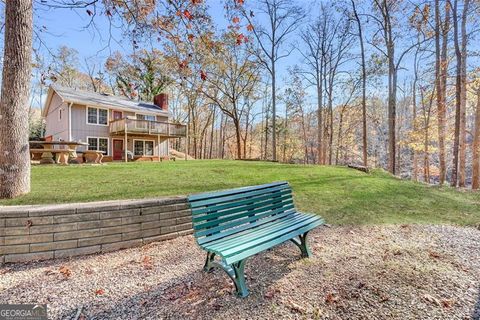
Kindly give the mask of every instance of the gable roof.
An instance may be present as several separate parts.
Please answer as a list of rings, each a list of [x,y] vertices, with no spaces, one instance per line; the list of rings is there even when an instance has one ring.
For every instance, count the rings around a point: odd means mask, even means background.
[[[49,108],[53,93],[57,93],[64,102],[91,106],[94,107],[98,107],[111,108],[126,111],[152,113],[165,116],[169,116],[169,112],[161,109],[152,103],[149,103],[141,101],[135,101],[122,97],[94,92],[83,91],[71,88],[63,87],[56,85],[51,85],[49,88],[47,98],[45,103],[43,115],[46,116]]]

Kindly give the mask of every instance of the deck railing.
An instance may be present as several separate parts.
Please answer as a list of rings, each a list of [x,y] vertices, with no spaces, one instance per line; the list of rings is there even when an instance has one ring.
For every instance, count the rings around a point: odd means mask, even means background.
[[[165,122],[124,118],[112,121],[111,121],[109,125],[109,129],[110,133],[124,133],[126,129],[127,133],[134,133],[147,134],[167,136],[176,137],[182,137],[186,136],[186,126],[181,124],[177,124]]]

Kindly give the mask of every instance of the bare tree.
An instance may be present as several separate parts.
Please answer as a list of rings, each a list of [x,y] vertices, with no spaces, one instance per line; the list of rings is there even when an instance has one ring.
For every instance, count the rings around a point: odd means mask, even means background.
[[[325,77],[325,89],[326,93],[329,119],[328,130],[328,144],[329,148],[328,155],[328,164],[332,165],[333,149],[333,110],[334,90],[337,84],[337,79],[343,65],[350,60],[349,52],[353,39],[350,29],[350,22],[344,10],[336,19],[329,31],[326,46],[325,69],[324,75]],[[326,153],[324,152],[324,158],[323,163],[326,163]]]
[[[30,192],[30,162],[28,138],[29,130],[28,125],[29,121],[28,106],[30,85],[33,27],[33,5],[31,0],[20,0],[16,1],[5,1],[5,26],[3,67],[0,106],[0,198],[11,198]]]
[[[289,36],[296,31],[305,15],[303,9],[295,4],[290,0],[259,0],[257,3],[257,12],[266,15],[268,23],[266,27],[253,22],[254,13],[243,10],[243,14],[252,27],[253,34],[258,42],[259,48],[257,54],[261,64],[265,67],[271,77],[272,95],[272,160],[276,161],[277,157],[276,146],[277,142],[276,133],[276,112],[277,108],[276,101],[276,91],[277,87],[276,78],[277,72],[276,67],[279,60],[290,55],[292,49],[283,50]]]
[[[435,63],[437,102],[438,135],[439,160],[440,170],[439,181],[441,185],[444,184],[446,177],[445,142],[446,130],[446,86],[448,67],[448,59],[447,55],[448,45],[448,37],[450,18],[450,5],[447,1],[445,4],[445,17],[442,24],[441,18],[439,0],[435,0]]]
[[[324,156],[324,131],[323,104],[325,69],[327,46],[327,42],[329,27],[332,22],[331,17],[327,11],[326,7],[322,3],[320,15],[305,29],[301,33],[301,38],[305,45],[305,51],[300,51],[304,59],[305,69],[302,73],[309,84],[315,87],[316,91],[317,99],[317,160],[319,164],[323,164]]]
[[[374,7],[380,14],[380,18],[370,14],[368,16],[378,23],[379,30],[374,35],[374,39],[369,43],[372,45],[384,55],[387,60],[388,68],[388,169],[392,174],[396,174],[396,154],[397,150],[396,131],[396,118],[397,90],[398,70],[400,69],[403,58],[414,48],[419,44],[417,42],[405,48],[397,54],[397,44],[399,43],[398,34],[394,29],[396,23],[394,15],[401,5],[403,1],[374,0]],[[384,44],[385,50],[378,46],[376,37],[379,33]],[[425,36],[421,43],[430,39]]]
[[[472,168],[473,166],[472,183],[472,189],[477,190],[480,186],[480,86],[476,88],[476,99],[477,97],[476,109],[474,129],[473,147]]]
[[[241,121],[246,110],[246,104],[242,102],[251,97],[255,90],[260,79],[258,71],[257,61],[252,53],[236,43],[236,36],[233,34],[226,34],[224,38],[225,48],[212,51],[211,63],[207,73],[201,75],[205,83],[201,90],[204,95],[216,104],[221,111],[228,117],[232,119],[235,129],[237,158],[242,159],[242,146]]]
[[[355,0],[351,0],[354,17],[357,24],[358,32],[358,36],[360,44],[361,63],[362,73],[361,79],[362,81],[362,147],[363,165],[368,167],[368,161],[367,130],[367,119],[366,96],[366,81],[367,76],[366,69],[365,52],[363,35],[362,24],[355,5]]]
[[[451,184],[453,186],[465,186],[465,138],[466,86],[466,52],[467,40],[466,29],[467,15],[469,8],[470,0],[465,0],[462,15],[461,25],[459,28],[458,9],[458,0],[454,0],[452,13],[453,13],[454,42],[456,61],[456,77],[455,106],[455,127],[453,151],[453,162]]]

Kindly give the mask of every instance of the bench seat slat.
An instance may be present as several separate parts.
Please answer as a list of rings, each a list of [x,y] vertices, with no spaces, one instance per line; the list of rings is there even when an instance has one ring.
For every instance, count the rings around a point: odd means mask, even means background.
[[[294,205],[291,201],[290,203],[283,206],[279,208],[274,208],[270,210],[257,210],[249,212],[245,214],[240,218],[235,220],[227,220],[220,224],[213,226],[209,228],[199,229],[194,226],[194,230],[196,230],[196,236],[199,237],[205,236],[209,234],[213,234],[217,232],[226,231],[226,230],[240,226],[246,223],[248,223],[251,228],[253,228],[252,222],[253,223],[261,219],[264,219],[270,216],[277,215],[286,211],[294,209]],[[248,214],[254,214],[251,216]]]
[[[224,214],[228,214],[229,210],[237,210],[240,208],[245,208],[250,207],[258,203],[260,204],[264,202],[272,202],[272,197],[278,198],[291,196],[291,190],[285,189],[278,192],[274,194],[263,194],[259,196],[242,199],[224,204],[213,206],[202,207],[192,210],[193,216],[193,221],[195,222],[210,219]]]
[[[194,202],[198,200],[205,200],[205,199],[221,197],[226,195],[230,195],[242,193],[245,193],[249,191],[258,190],[276,186],[284,185],[288,186],[288,183],[285,181],[281,181],[279,182],[274,182],[272,183],[255,186],[245,187],[232,189],[224,191],[214,192],[203,193],[189,196],[189,201]]]
[[[213,198],[211,197],[206,199],[192,200],[189,197],[189,201],[192,208],[193,209],[210,205],[217,205],[219,204],[255,196],[260,195],[276,192],[280,191],[280,190],[289,188],[289,186],[284,184],[276,185],[271,187],[255,190],[250,191],[243,193],[236,193],[231,195],[229,194],[218,197]]]
[[[321,225],[325,222],[321,219],[318,219],[313,222],[298,229],[294,230],[279,237],[263,243],[247,250],[238,253],[225,258],[224,259],[227,264],[230,264],[239,261],[273,247],[311,230],[316,227]]]
[[[197,243],[203,247],[207,245],[206,244],[216,240],[225,238],[229,236],[234,235],[248,233],[248,231],[255,227],[263,225],[275,220],[283,218],[294,213],[294,209],[293,208],[283,212],[275,215],[271,215],[266,218],[234,228],[226,229],[226,230],[207,237],[198,238]]]
[[[248,230],[241,234],[235,234],[230,237],[215,242],[208,245],[208,249],[214,250],[219,249],[225,250],[233,245],[234,246],[244,242],[245,241],[254,240],[255,236],[257,236],[282,227],[288,225],[294,221],[301,218],[294,212],[289,215],[287,215],[277,220],[274,220],[267,224],[258,227],[252,228]]]
[[[258,228],[252,229],[249,233],[226,240],[218,241],[215,243],[207,246],[208,249],[216,251],[223,256],[227,256],[232,252],[237,252],[263,242],[261,240],[267,237],[275,238],[279,234],[286,233],[288,230],[296,228],[304,224],[308,224],[312,219],[312,221],[316,219],[316,217],[312,217],[297,213],[267,225],[262,228]]]
[[[270,216],[266,219],[259,220],[257,225],[248,228],[241,232],[234,232],[229,235],[225,235],[218,240],[211,239],[208,244],[209,245],[204,245],[206,249],[215,249],[215,246],[218,246],[222,244],[227,245],[233,241],[237,241],[242,237],[250,237],[252,233],[258,233],[268,229],[274,228],[275,225],[281,224],[288,220],[295,218],[296,211],[292,209],[283,214],[272,216]],[[269,223],[259,223],[264,221],[265,220]]]
[[[220,225],[227,222],[233,222],[248,216],[254,216],[259,213],[268,212],[285,207],[291,207],[293,204],[293,199],[289,198],[277,203],[270,204],[267,206],[252,210],[241,210],[236,213],[215,218],[209,221],[194,224],[194,230],[202,230]],[[241,221],[238,222],[241,223]]]

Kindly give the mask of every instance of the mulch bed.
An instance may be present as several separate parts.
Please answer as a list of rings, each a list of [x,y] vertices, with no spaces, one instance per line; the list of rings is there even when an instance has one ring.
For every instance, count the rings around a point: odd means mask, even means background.
[[[207,274],[201,271],[205,255],[196,245],[191,235],[138,248],[76,258],[20,264],[9,264],[0,269],[0,303],[47,303],[51,319],[302,319],[480,319],[480,231],[474,228],[442,226],[403,225],[399,226],[381,226],[320,228],[311,233],[310,242],[314,257],[307,260],[300,260],[298,249],[290,242],[247,260],[246,273],[250,296],[244,299],[237,298],[230,280],[221,270]]]

